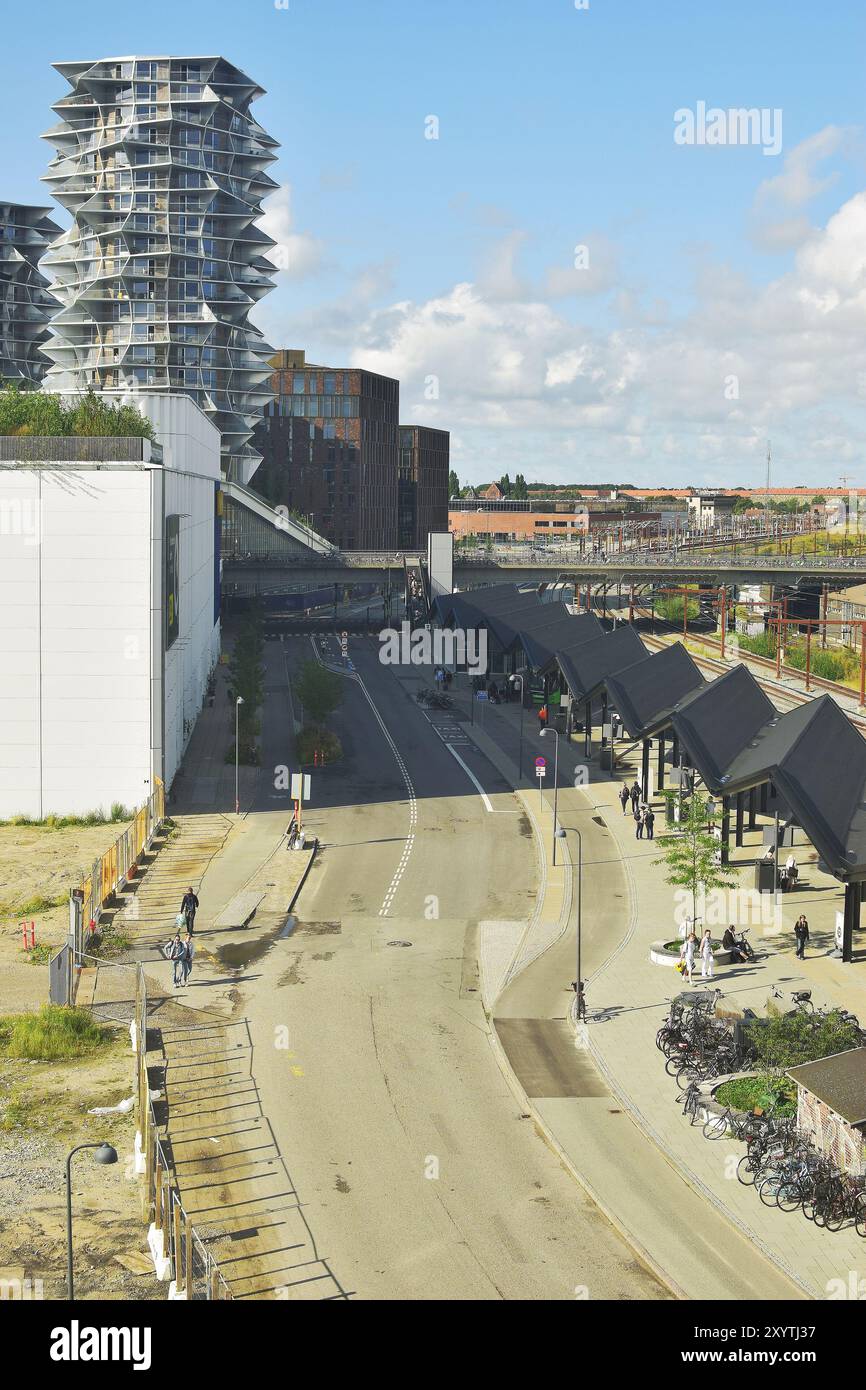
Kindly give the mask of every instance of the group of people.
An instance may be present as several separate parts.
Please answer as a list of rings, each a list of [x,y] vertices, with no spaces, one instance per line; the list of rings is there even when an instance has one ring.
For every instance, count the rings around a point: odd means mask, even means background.
[[[680,967],[682,975],[691,984],[697,955],[701,959],[701,978],[712,979],[714,975],[714,963],[715,959],[712,947],[712,940],[711,931],[706,929],[699,941],[693,927],[685,937],[680,952]]]
[[[636,780],[630,788],[624,784],[620,787],[619,796],[624,816],[628,814],[629,802],[631,806],[631,811],[635,824],[636,839],[643,839],[645,834],[648,840],[653,840],[655,814],[651,806],[643,800],[641,787]]]
[[[195,947],[193,939],[195,917],[199,901],[191,885],[182,899],[180,910],[175,920],[176,931],[166,953],[173,966],[173,983],[175,988],[185,986],[192,969]],[[185,940],[180,934],[186,931]]]

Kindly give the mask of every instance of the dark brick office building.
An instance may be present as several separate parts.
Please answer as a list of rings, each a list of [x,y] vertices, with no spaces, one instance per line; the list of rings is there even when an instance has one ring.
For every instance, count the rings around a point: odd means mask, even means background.
[[[304,350],[282,350],[271,359],[273,397],[255,431],[254,442],[263,459],[252,480],[252,487],[270,502],[310,518],[313,529],[344,549],[425,549],[429,529],[448,530],[449,435],[447,431],[399,425],[399,381],[357,368],[331,368],[306,362]]]
[[[428,532],[448,530],[448,486],[450,463],[450,436],[448,431],[414,425],[406,426],[400,425],[400,466],[398,496],[398,514],[400,545],[426,551]]]
[[[255,444],[264,457],[252,480],[253,488],[272,503],[307,516],[316,531],[345,549],[396,549],[398,540],[397,507],[399,452],[399,382],[361,369],[334,369],[306,362],[303,350],[285,350],[271,359],[273,400],[265,408],[265,416],[255,430]]]

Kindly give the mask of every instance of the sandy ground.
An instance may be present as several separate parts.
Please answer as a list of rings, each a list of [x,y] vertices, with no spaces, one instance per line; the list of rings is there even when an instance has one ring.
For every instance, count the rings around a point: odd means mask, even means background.
[[[93,1116],[86,1112],[96,1106],[113,1106],[133,1093],[134,1064],[127,1031],[118,1025],[102,1053],[78,1060],[46,1063],[0,1058],[0,1280],[30,1281],[29,1297],[65,1298],[66,1256],[65,1159],[76,1144],[107,1141],[118,1150],[117,1165],[99,1166],[86,1151],[73,1159],[73,1196],[76,1297],[87,1299],[164,1299],[166,1290],[154,1278],[141,1215],[139,1183],[133,1172],[132,1153],[135,1128],[134,1115]]]
[[[35,1008],[47,1001],[48,977],[44,960],[31,963],[23,948],[21,921],[34,921],[37,946],[58,947],[65,937],[68,923],[68,892],[85,878],[96,858],[106,851],[126,828],[126,823],[121,822],[98,826],[63,828],[0,826],[0,1014]],[[37,910],[32,906],[39,898],[58,905]]]

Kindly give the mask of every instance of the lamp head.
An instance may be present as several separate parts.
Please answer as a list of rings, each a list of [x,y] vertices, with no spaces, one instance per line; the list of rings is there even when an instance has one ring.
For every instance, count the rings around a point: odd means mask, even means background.
[[[93,1155],[95,1161],[101,1164],[110,1165],[118,1162],[118,1155],[116,1149],[105,1141],[94,1150]]]

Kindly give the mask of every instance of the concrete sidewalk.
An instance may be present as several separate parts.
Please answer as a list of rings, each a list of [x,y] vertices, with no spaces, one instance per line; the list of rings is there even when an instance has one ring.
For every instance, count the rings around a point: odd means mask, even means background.
[[[574,787],[575,773],[585,762],[582,737],[571,746],[560,738],[559,818],[573,854],[578,828],[583,838],[583,940],[590,1022],[576,1040],[589,1056],[557,1060],[577,1077],[576,1094],[542,1076],[540,1090],[529,1062],[521,1079],[553,1142],[608,1215],[686,1298],[827,1298],[833,1279],[845,1281],[866,1255],[857,1233],[820,1231],[798,1214],[787,1215],[762,1205],[755,1191],[737,1183],[733,1169],[743,1147],[729,1141],[710,1143],[683,1119],[676,1089],[655,1046],[655,1033],[680,982],[673,969],[649,963],[650,943],[677,936],[672,889],[665,884],[657,846],[635,838],[632,816],[624,816],[617,798],[620,782],[636,775],[637,756],[621,765],[616,780],[592,767],[590,785]],[[827,957],[836,902],[808,847],[794,850],[801,864],[801,882],[795,894],[780,895],[778,919],[765,939],[753,928],[752,937],[762,959],[748,966],[725,967],[718,982],[726,994],[762,1013],[774,987],[786,994],[811,985],[817,1005],[841,1003],[866,1018],[866,989],[852,967]],[[511,982],[494,1006],[499,1035],[530,1019],[555,1024],[568,1007],[563,984],[574,977],[574,925],[524,972],[508,971]],[[493,705],[468,733],[516,784],[519,708]],[[820,952],[803,964],[793,957],[791,927],[800,910],[806,910]],[[752,832],[741,850],[734,851],[734,874],[749,887],[760,833]],[[540,739],[533,714],[524,711],[524,769],[542,748],[546,757],[553,739]],[[656,799],[656,831],[664,832],[663,805]],[[466,693],[456,692],[461,714],[469,714]],[[592,1058],[596,1085],[587,1085],[586,1063]],[[641,1141],[628,1124],[629,1117],[651,1142]],[[552,811],[544,822],[549,853]]]

